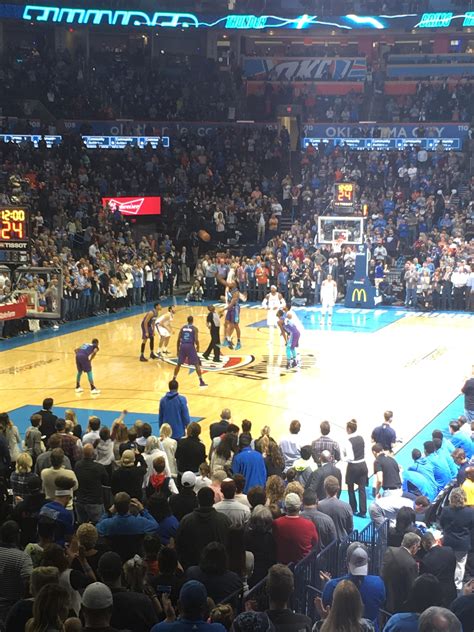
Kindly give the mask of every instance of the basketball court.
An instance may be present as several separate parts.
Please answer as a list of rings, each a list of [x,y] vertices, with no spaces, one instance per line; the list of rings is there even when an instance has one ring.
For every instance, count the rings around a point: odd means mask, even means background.
[[[331,422],[335,438],[344,438],[346,421],[356,418],[367,441],[373,427],[381,421],[385,409],[393,409],[395,430],[407,445],[429,424],[445,424],[463,411],[462,385],[471,372],[474,354],[474,315],[465,313],[423,313],[394,308],[358,309],[336,307],[331,327],[319,325],[319,307],[296,308],[305,329],[300,345],[302,368],[286,371],[286,357],[277,332],[270,343],[265,310],[254,304],[244,304],[241,311],[242,349],[238,351],[222,350],[226,360],[220,365],[202,361],[208,389],[200,389],[194,370],[183,367],[178,377],[181,393],[187,397],[191,416],[202,423],[204,441],[210,424],[217,420],[223,407],[231,408],[233,421],[239,423],[246,418],[252,421],[255,436],[268,423],[275,439],[286,433],[291,419],[302,421],[304,438],[309,442],[319,436],[319,423],[326,419]],[[141,338],[140,323],[146,307],[135,307],[125,312],[66,324],[57,331],[49,330],[0,342],[0,374],[1,408],[9,412],[22,433],[26,429],[30,414],[40,408],[43,398],[53,396],[57,415],[67,408],[75,408],[84,428],[89,414],[96,414],[109,425],[123,408],[130,411],[126,421],[131,425],[137,418],[151,423],[158,433],[157,416],[159,399],[167,390],[174,369],[177,332],[191,313],[200,332],[201,351],[210,339],[205,324],[207,312],[206,303],[185,305],[181,299],[175,299],[177,307],[169,349],[171,353],[166,361],[138,362]],[[84,394],[75,394],[75,348],[97,336],[101,350],[93,362],[95,381],[102,394],[93,397],[83,376]],[[169,299],[162,302],[163,307],[171,303]]]

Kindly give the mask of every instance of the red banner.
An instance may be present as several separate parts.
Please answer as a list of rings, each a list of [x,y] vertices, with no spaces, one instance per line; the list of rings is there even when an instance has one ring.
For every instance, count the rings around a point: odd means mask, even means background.
[[[0,321],[19,319],[26,317],[27,306],[25,302],[20,302],[18,303],[4,304],[0,305]]]
[[[102,197],[102,203],[104,207],[108,204],[112,211],[118,210],[121,214],[129,216],[160,215],[161,211],[161,197],[146,196],[138,197]]]

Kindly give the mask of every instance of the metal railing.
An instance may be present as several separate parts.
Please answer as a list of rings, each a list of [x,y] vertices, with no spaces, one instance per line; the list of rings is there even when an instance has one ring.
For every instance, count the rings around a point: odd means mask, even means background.
[[[369,555],[369,574],[379,575],[387,545],[389,521],[387,520],[378,527],[372,522],[360,531],[356,530],[340,541],[335,540],[319,552],[313,551],[295,565],[289,565],[294,574],[295,588],[292,603],[293,608],[299,613],[306,614],[314,621],[317,617],[314,606],[314,597],[322,592],[325,584],[320,575],[321,572],[327,573],[334,578],[347,574],[347,550],[352,542],[361,542],[367,547]],[[266,591],[266,577],[253,587],[244,597],[243,602],[252,602],[252,607],[257,610],[264,610],[268,608],[268,597]]]
[[[340,542],[335,540],[319,552],[314,551],[297,563],[294,569],[295,586],[294,597],[295,608],[299,613],[303,613],[313,618],[314,612],[314,591],[322,590],[323,584],[320,575],[321,571],[331,574],[331,576],[337,576],[339,561],[339,550]]]

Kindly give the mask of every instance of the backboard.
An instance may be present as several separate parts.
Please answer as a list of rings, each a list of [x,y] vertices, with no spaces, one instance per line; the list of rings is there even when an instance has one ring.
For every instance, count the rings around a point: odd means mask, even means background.
[[[61,318],[61,305],[63,293],[63,276],[61,268],[50,268],[21,266],[16,268],[11,273],[12,291],[12,298],[20,302],[25,302],[27,307],[26,317],[30,319],[36,319],[57,320]]]
[[[364,217],[350,217],[344,216],[340,217],[334,216],[320,216],[318,219],[318,243],[333,243],[338,241],[344,237],[344,244],[362,244],[364,236]]]

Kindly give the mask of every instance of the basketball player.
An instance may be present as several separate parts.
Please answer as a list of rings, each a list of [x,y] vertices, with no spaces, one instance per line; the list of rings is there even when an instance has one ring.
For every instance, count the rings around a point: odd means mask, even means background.
[[[287,305],[282,295],[277,292],[277,287],[273,284],[270,288],[270,293],[267,294],[262,303],[262,307],[267,310],[267,325],[269,329],[269,341],[273,343],[274,331],[278,326],[278,318],[277,314],[279,310],[282,310]]]
[[[147,338],[149,339],[150,345],[150,359],[156,359],[159,357],[154,352],[155,321],[161,308],[160,303],[155,303],[153,309],[147,312],[141,323],[142,339],[140,361],[145,362],[149,361],[144,356]]]
[[[329,273],[321,286],[321,302],[322,304],[320,320],[320,325],[324,325],[326,314],[328,314],[327,324],[332,325],[332,320],[333,308],[337,299],[337,284]]]
[[[199,378],[199,385],[204,388],[208,385],[203,382],[199,357],[197,354],[199,350],[198,330],[193,324],[193,316],[188,316],[187,321],[187,325],[184,325],[179,332],[177,344],[177,364],[174,371],[174,378],[176,378],[183,363],[194,366],[195,369]]]
[[[281,333],[286,343],[287,369],[296,368],[299,366],[299,359],[298,354],[299,340],[301,334],[297,325],[293,320],[293,315],[291,311],[285,312],[280,309],[277,313],[278,320],[277,323]]]
[[[240,299],[245,300],[245,295],[241,295],[236,281],[232,281],[228,282],[218,275],[216,275],[217,280],[226,288],[225,298],[227,305],[225,309],[226,313],[225,322],[225,327],[224,331],[225,337],[223,344],[224,347],[234,348],[232,337],[234,330],[237,335],[237,342],[234,349],[239,350],[241,347],[241,333],[239,324],[240,320]]]
[[[168,350],[168,346],[172,331],[171,323],[173,319],[173,315],[175,314],[175,306],[169,306],[167,312],[155,319],[155,330],[159,333],[160,337],[159,348],[158,353],[158,357],[161,358],[163,354],[169,354]]]
[[[87,373],[88,378],[91,389],[91,393],[95,395],[100,394],[100,390],[95,387],[92,370],[92,361],[98,352],[99,350],[99,343],[98,339],[94,338],[91,343],[85,343],[75,350],[76,365],[77,369],[76,384],[76,393],[82,393],[83,390],[80,385],[81,377],[83,372]]]

